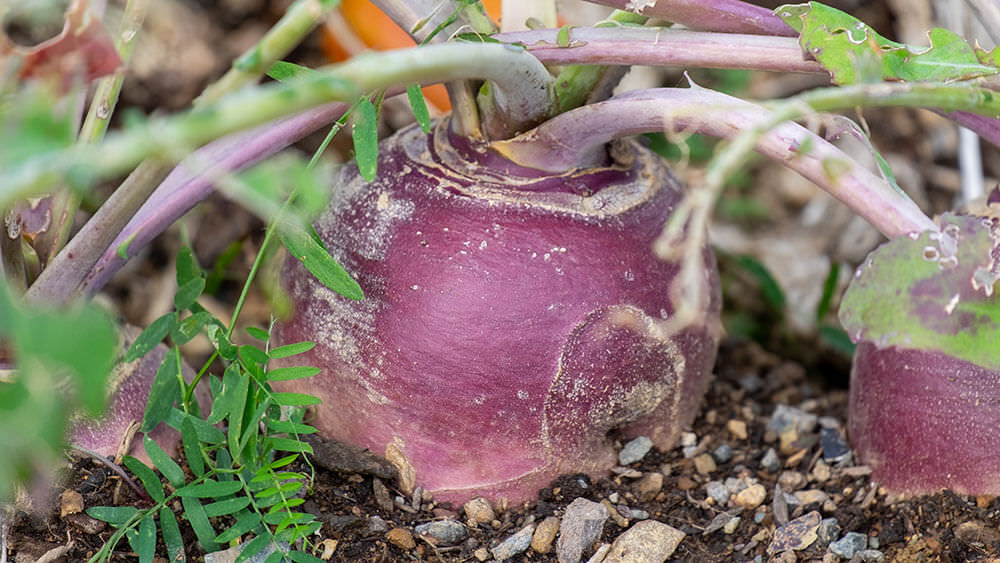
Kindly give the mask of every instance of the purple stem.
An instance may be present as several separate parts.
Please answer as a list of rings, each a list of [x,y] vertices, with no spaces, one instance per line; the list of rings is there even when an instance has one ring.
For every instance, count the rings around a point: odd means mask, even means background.
[[[130,239],[127,249],[127,257],[132,258],[152,240],[192,208],[211,194],[215,188],[212,178],[244,169],[272,155],[309,134],[339,118],[349,106],[343,103],[331,103],[267,125],[225,137],[202,147],[189,160],[181,162],[157,188],[108,248],[84,279],[81,286],[89,296],[101,289],[127,261],[118,255],[119,246]],[[213,163],[207,170],[191,163]]]
[[[664,88],[632,92],[567,112],[514,139],[492,144],[495,149],[518,164],[552,172],[563,172],[579,167],[600,165],[606,162],[605,144],[617,137],[649,132],[697,133],[729,139],[764,122],[771,115],[766,109],[731,96],[700,88],[676,89]],[[792,169],[821,187],[871,223],[889,238],[912,232],[937,228],[909,198],[828,142],[796,123],[785,123],[761,136],[756,147],[758,152]]]
[[[497,34],[493,37],[501,42],[523,44],[529,52],[546,64],[652,65],[820,73],[826,72],[818,62],[804,59],[802,48],[795,38],[742,34],[715,33],[674,29],[618,26],[594,28],[574,28],[569,31],[569,45],[559,46],[556,38],[560,30],[548,29]]]
[[[736,0],[590,0],[590,2],[629,11],[651,17],[669,20],[693,29],[730,33],[742,33],[764,35],[797,36],[796,32],[770,11],[765,8]]]
[[[961,111],[957,111],[942,114],[958,124],[972,130],[985,140],[1000,148],[1000,120],[986,116],[979,115]]]

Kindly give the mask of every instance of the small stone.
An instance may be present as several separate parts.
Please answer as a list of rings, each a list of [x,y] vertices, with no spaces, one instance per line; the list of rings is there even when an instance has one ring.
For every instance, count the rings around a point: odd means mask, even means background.
[[[619,526],[623,528],[628,527],[629,523],[625,516],[620,513],[617,508],[606,499],[601,501],[601,505],[604,506],[612,520]]]
[[[807,481],[806,477],[801,472],[793,471],[783,471],[778,477],[777,481],[784,491],[796,491],[802,488],[806,485]]]
[[[649,502],[655,499],[656,495],[661,491],[664,481],[664,477],[662,473],[656,472],[651,472],[643,475],[643,477],[636,481],[634,485],[636,495],[640,502]]]
[[[775,473],[781,468],[781,462],[774,448],[768,448],[761,460],[760,464],[762,469],[770,473]]]
[[[779,553],[791,550],[800,550],[805,549],[814,543],[817,539],[817,532],[821,519],[820,512],[812,511],[777,528],[770,544],[767,549],[768,553]]]
[[[686,459],[689,459],[693,457],[701,451],[700,447],[696,445],[691,446],[686,446],[682,448],[683,457]]]
[[[629,518],[633,520],[641,520],[648,519],[650,516],[649,512],[639,509],[631,509],[629,512]]]
[[[687,491],[692,490],[697,487],[697,483],[685,475],[678,478],[677,484],[677,488],[682,491]]]
[[[762,388],[764,384],[764,379],[754,373],[750,373],[740,377],[738,381],[741,387],[749,393],[754,393]]]
[[[783,404],[778,404],[768,423],[767,428],[775,431],[779,435],[790,428],[795,428],[799,433],[804,434],[813,432],[818,422],[818,417],[814,414],[806,412],[800,409]]]
[[[490,559],[491,557],[490,551],[484,547],[480,547],[474,551],[473,555],[479,562],[484,562]]]
[[[470,523],[477,524],[488,524],[496,518],[496,514],[488,500],[480,497],[476,497],[466,502],[463,507],[466,517]]]
[[[719,505],[724,507],[728,502],[730,495],[728,488],[721,481],[711,481],[705,485],[707,495],[711,498]]]
[[[832,471],[829,465],[821,459],[816,461],[816,463],[811,473],[812,478],[818,483],[822,484],[829,480],[832,475]]]
[[[815,503],[822,504],[829,500],[829,496],[824,491],[816,489],[809,489],[811,490],[798,491],[794,493],[795,498],[797,499],[799,504],[803,505],[807,505]]]
[[[1000,532],[993,528],[988,526],[985,522],[978,520],[971,520],[959,524],[954,530],[954,534],[957,539],[965,544],[974,545],[993,545],[1000,542]]]
[[[727,429],[736,440],[747,440],[748,436],[746,422],[736,419],[732,419],[727,422]]]
[[[444,519],[421,524],[415,527],[415,531],[422,536],[426,536],[444,545],[453,545],[458,543],[466,537],[467,533],[466,527],[461,523],[457,521],[449,519]]]
[[[738,527],[741,521],[741,517],[737,516],[732,518],[727,522],[723,528],[723,532],[728,535],[734,533]]]
[[[727,477],[725,480],[725,485],[731,496],[732,495],[738,493],[754,483],[756,481],[749,481],[746,479],[740,479],[733,477]]]
[[[373,493],[376,503],[379,507],[379,508],[388,513],[392,513],[394,509],[394,503],[388,489],[379,478],[373,478]]]
[[[731,447],[727,444],[722,444],[717,448],[713,451],[712,455],[717,463],[726,463],[731,459],[733,455],[733,451]]]
[[[529,524],[490,550],[493,556],[498,561],[504,561],[526,551],[531,544],[534,532],[534,524]]]
[[[776,484],[773,493],[772,508],[775,524],[779,526],[786,524],[789,520],[789,515],[788,504],[786,494],[781,488],[781,486]]]
[[[626,466],[636,462],[641,461],[650,450],[653,444],[650,438],[643,436],[639,436],[625,444],[618,456],[620,465]]]
[[[612,504],[616,504],[620,502],[620,496],[619,492],[615,491],[608,495],[608,499]]]
[[[68,514],[63,519],[74,527],[89,535],[96,535],[103,531],[106,527],[106,522],[96,519],[83,512]]]
[[[595,552],[587,562],[588,563],[603,563],[605,557],[611,548],[611,544],[603,543],[595,550]]]
[[[693,459],[696,471],[700,474],[707,475],[717,470],[716,462],[710,454],[705,453],[698,455]]]
[[[867,546],[867,536],[857,532],[848,532],[842,539],[832,542],[829,546],[829,551],[844,559],[850,559],[855,556],[858,552],[865,550]]]
[[[540,554],[547,554],[552,550],[552,545],[560,526],[560,521],[558,517],[550,516],[540,522],[535,530],[531,540],[530,547],[536,552]]]
[[[752,510],[763,503],[767,495],[765,487],[760,484],[754,484],[736,494],[733,498],[735,504],[744,508]]]
[[[702,531],[702,535],[707,535],[718,530],[723,528],[733,517],[733,515],[727,512],[723,512],[716,515],[709,524],[705,526],[704,530]]]
[[[624,563],[640,561],[649,561],[662,562],[671,556],[685,536],[684,532],[658,521],[652,520],[646,520],[636,524],[617,538],[613,543],[610,550],[604,558],[602,563]]]
[[[779,448],[781,452],[786,455],[790,454],[799,450],[800,433],[797,427],[791,426],[780,433],[779,438]]]
[[[581,497],[576,499],[567,507],[560,523],[559,536],[557,543],[557,555],[560,563],[578,563],[586,550],[590,548],[602,533],[604,524],[609,515],[604,506]]]
[[[405,551],[408,551],[416,547],[416,543],[410,531],[404,528],[400,528],[396,527],[388,531],[386,535],[386,540],[393,545]]]
[[[851,452],[845,438],[838,428],[834,427],[822,427],[820,431],[820,441],[823,459],[828,462],[835,463],[840,461],[847,457]]]
[[[82,494],[72,489],[65,489],[60,496],[60,516],[64,518],[68,515],[82,512],[85,506]]]
[[[839,537],[841,529],[839,522],[836,518],[826,518],[821,521],[817,530],[818,541],[823,545],[827,545],[833,542]]]
[[[697,435],[691,432],[683,432],[681,435],[680,445],[684,447],[697,446]]]
[[[851,561],[858,561],[864,563],[879,563],[885,560],[885,555],[880,551],[873,549],[865,549],[855,554]]]
[[[378,534],[383,533],[389,530],[389,525],[385,520],[378,516],[372,516],[368,519],[367,526],[367,534]]]

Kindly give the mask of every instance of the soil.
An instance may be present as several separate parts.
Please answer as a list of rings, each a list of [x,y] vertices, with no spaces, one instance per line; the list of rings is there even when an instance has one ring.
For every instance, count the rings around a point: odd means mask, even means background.
[[[494,521],[466,526],[466,536],[453,545],[414,532],[417,525],[438,519],[468,520],[463,508],[403,494],[379,459],[333,444],[315,444],[338,453],[317,457],[314,489],[303,506],[325,523],[315,541],[327,549],[329,561],[483,561],[492,549],[529,523],[563,515],[568,504],[581,497],[608,505],[611,511],[595,544],[585,546],[584,561],[602,544],[611,544],[638,521],[651,518],[685,533],[669,560],[698,562],[731,561],[837,561],[828,544],[850,532],[863,534],[868,551],[854,557],[890,561],[1000,561],[1000,499],[963,496],[947,492],[914,498],[890,494],[871,480],[868,470],[850,455],[835,462],[819,438],[821,425],[844,436],[847,416],[849,361],[815,325],[803,328],[794,318],[795,292],[785,287],[789,302],[784,310],[765,305],[760,281],[725,259],[720,266],[727,284],[730,335],[720,349],[715,379],[683,444],[669,451],[652,450],[639,461],[617,468],[595,482],[583,475],[564,475],[523,506],[497,507]],[[287,2],[243,1],[209,2],[176,0],[162,3],[159,36],[167,46],[182,29],[185,57],[141,62],[125,88],[125,103],[146,111],[182,107],[278,14]],[[89,458],[74,458],[66,471],[65,490],[49,506],[5,518],[7,550],[0,561],[85,561],[111,534],[110,528],[80,511],[93,506],[143,506],[143,501],[106,467]],[[926,209],[949,208],[957,188],[953,136],[938,118],[898,109],[879,112],[880,126],[872,127],[878,145],[884,149],[901,182]],[[836,217],[802,235],[801,215],[814,201],[772,167],[760,165],[751,174],[769,189],[739,191],[739,198],[756,198],[770,211],[764,216],[721,217],[751,232],[740,249],[771,265],[764,253],[768,236],[801,239],[848,272],[879,238],[850,237]],[[261,222],[219,197],[185,220],[201,263],[211,265],[234,244],[241,245],[216,296],[220,310],[228,310],[260,242]],[[162,313],[172,295],[170,267],[179,237],[175,232],[164,237],[111,285],[105,293],[128,321],[141,326]],[[835,519],[840,530],[832,537],[796,536],[802,549],[786,550],[780,535],[814,512],[824,519]],[[779,405],[820,417],[817,423],[789,437],[767,427]],[[903,26],[890,1],[848,6],[886,34]],[[810,78],[769,76],[753,79],[747,88],[761,96],[780,95],[813,85]],[[760,484],[767,493],[759,503],[732,493],[722,502],[709,494],[710,484],[730,485],[732,492],[749,485]],[[253,294],[243,322],[265,325],[270,310],[263,294]],[[557,542],[515,555],[510,561],[556,561]],[[294,57],[307,65],[320,61],[315,38]],[[191,530],[182,523],[190,562],[203,560]],[[184,349],[194,365],[206,351],[196,343]],[[114,561],[137,560],[123,543]],[[777,455],[777,469],[763,462],[772,448]],[[662,83],[677,84],[677,74],[660,75]],[[824,271],[805,284],[821,287]],[[683,170],[689,181],[697,181],[697,169]],[[796,277],[776,272],[780,282]]]

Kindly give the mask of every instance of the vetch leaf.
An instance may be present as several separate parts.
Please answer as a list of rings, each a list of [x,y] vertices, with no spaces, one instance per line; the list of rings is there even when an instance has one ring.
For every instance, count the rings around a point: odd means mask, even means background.
[[[201,448],[194,425],[190,419],[184,419],[181,425],[182,444],[186,460],[194,475],[199,477],[205,474],[205,466],[204,459],[201,453]]]
[[[360,286],[334,259],[326,248],[309,233],[305,231],[283,232],[280,235],[283,243],[293,257],[301,261],[312,274],[326,287],[349,299],[361,300],[364,296]]]
[[[258,327],[253,326],[249,326],[245,329],[249,335],[254,338],[261,341],[266,342],[268,341],[270,336],[268,331],[262,329]]]
[[[237,558],[235,563],[241,563],[253,557],[259,553],[270,543],[271,539],[270,534],[260,534],[244,544],[239,556]]]
[[[162,502],[165,498],[162,484],[154,472],[142,462],[131,456],[125,456],[122,461],[126,467],[141,480],[145,489],[153,500],[157,502]]]
[[[166,551],[167,559],[172,563],[177,563],[186,561],[183,539],[175,516],[172,510],[165,506],[160,509],[159,516],[161,533]]]
[[[217,481],[208,479],[198,484],[189,485],[177,490],[178,495],[184,497],[213,498],[234,494],[242,489],[242,484],[238,481]]]
[[[286,367],[273,369],[267,372],[266,376],[269,381],[285,381],[312,377],[320,373],[320,368],[309,366],[293,366],[291,367]]]
[[[156,525],[152,515],[146,515],[140,522],[134,534],[128,534],[129,542],[133,549],[139,557],[139,563],[152,563],[155,554],[156,540]]]
[[[941,232],[930,231],[896,238],[875,250],[857,271],[843,299],[839,314],[841,322],[853,342],[872,341],[881,347],[894,346],[905,348],[942,352],[991,370],[1000,369],[1000,294],[996,287],[1000,274],[1000,219],[950,214],[945,214],[940,218]]]
[[[178,348],[174,347],[168,351],[160,365],[151,388],[141,428],[142,432],[149,432],[158,424],[165,419],[176,401],[181,399],[180,379],[181,375],[181,362]]]
[[[252,512],[244,512],[238,516],[236,521],[233,526],[218,535],[215,539],[216,542],[225,543],[230,541],[248,532],[258,525],[261,520],[260,516]]]
[[[139,512],[137,508],[129,506],[117,507],[98,506],[86,509],[86,513],[92,517],[109,523],[116,527],[121,527]]]
[[[425,134],[429,133],[431,128],[430,115],[425,99],[421,90],[419,84],[409,84],[406,89],[408,100],[416,120],[422,130]]]
[[[175,488],[183,486],[185,482],[185,478],[183,470],[164,452],[156,442],[147,435],[143,437],[143,444],[147,454],[154,465]]]
[[[285,392],[273,394],[274,401],[281,406],[306,406],[318,404],[322,402],[319,398],[308,394]]]
[[[165,421],[171,428],[180,431],[183,423],[187,420],[194,427],[199,441],[213,445],[225,442],[225,436],[221,431],[202,419],[183,412],[176,408],[171,408]]]
[[[377,170],[378,145],[377,122],[377,115],[374,105],[366,98],[359,103],[353,116],[352,133],[356,160],[360,174],[366,181],[370,182],[374,180]]]
[[[205,512],[211,518],[235,513],[247,507],[250,502],[250,498],[246,496],[240,496],[233,498],[219,501],[204,505]]]
[[[173,329],[177,322],[177,314],[173,311],[158,318],[148,325],[131,344],[125,356],[124,361],[128,362],[132,362],[144,356],[163,340]]]
[[[271,448],[278,451],[297,452],[302,452],[310,454],[314,454],[312,447],[307,443],[297,440],[286,438],[271,438],[269,441]]]
[[[192,497],[182,496],[181,500],[185,515],[197,537],[199,542],[206,551],[216,551],[219,547],[215,542],[215,532],[201,504],[197,499]]]
[[[275,348],[269,351],[268,356],[272,359],[280,359],[289,357],[303,353],[310,350],[316,346],[315,342],[299,342],[297,343],[289,344]]]
[[[266,73],[271,78],[278,81],[284,81],[298,77],[305,76],[311,74],[318,74],[317,71],[308,67],[285,61],[276,61]]]

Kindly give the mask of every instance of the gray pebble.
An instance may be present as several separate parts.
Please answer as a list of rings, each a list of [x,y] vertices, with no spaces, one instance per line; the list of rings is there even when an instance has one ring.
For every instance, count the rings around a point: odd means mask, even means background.
[[[756,374],[751,373],[740,377],[738,381],[741,387],[751,394],[759,390],[763,387],[764,381],[761,377]]]
[[[584,551],[590,548],[600,536],[609,514],[604,506],[581,497],[574,500],[566,509],[561,521],[557,546],[557,554],[559,563],[578,563],[582,558]]]
[[[873,549],[868,549],[858,552],[851,560],[852,562],[857,561],[867,563],[879,563],[885,560],[885,555],[880,551]]]
[[[388,524],[385,520],[378,516],[372,516],[368,519],[367,526],[367,534],[379,534],[387,532],[390,529]]]
[[[652,446],[652,442],[650,438],[644,436],[640,436],[625,444],[618,456],[620,465],[626,466],[639,461],[649,452]]]
[[[696,455],[699,450],[698,446],[695,445],[691,446],[683,446],[682,450],[684,458],[688,459]]]
[[[653,520],[645,520],[634,525],[615,540],[612,545],[611,549],[603,559],[603,563],[624,563],[641,561],[662,562],[671,556],[685,536],[685,533],[664,523]]]
[[[781,462],[774,448],[769,448],[761,459],[761,468],[770,473],[775,473],[781,468]]]
[[[730,494],[736,494],[753,484],[744,479],[740,479],[731,477],[725,479],[725,487],[729,490]]]
[[[867,546],[867,536],[857,532],[848,532],[844,537],[830,544],[828,549],[834,554],[845,559],[851,559],[856,554],[864,550]]]
[[[649,512],[639,509],[631,509],[630,511],[629,518],[633,520],[644,520],[649,518],[650,516]]]
[[[534,531],[534,524],[529,524],[490,550],[493,556],[498,561],[503,561],[513,557],[527,550],[531,543]]]
[[[723,444],[714,450],[712,454],[714,458],[717,463],[726,463],[731,459],[733,455],[733,451],[731,447],[727,444]]]
[[[835,463],[841,461],[847,457],[851,451],[843,435],[838,428],[822,427],[820,433],[820,442],[822,450],[823,459],[827,462]]]
[[[594,555],[592,555],[590,559],[588,559],[587,563],[602,563],[605,557],[611,548],[611,544],[602,543],[595,551]]]
[[[730,497],[730,491],[721,481],[711,481],[706,484],[706,491],[709,497],[713,499],[718,505],[725,507]]]
[[[702,533],[704,536],[721,529],[729,523],[734,517],[730,514],[726,512],[723,512],[716,515],[710,523],[705,528]]]
[[[207,563],[233,563],[241,554],[245,546],[245,544],[232,547],[228,549],[206,554],[203,560]],[[277,551],[274,543],[269,543],[260,551],[256,554],[244,560],[244,563],[262,563]],[[286,543],[281,543],[281,549],[287,551],[289,547]]]
[[[818,540],[823,544],[829,544],[835,541],[839,537],[841,529],[839,522],[836,518],[826,518],[821,521],[818,529],[817,530]]]
[[[466,537],[467,533],[466,527],[461,523],[457,521],[448,519],[429,522],[419,525],[414,528],[417,533],[424,536],[428,536],[446,545],[453,545],[458,543]]]
[[[784,431],[791,428],[795,428],[801,433],[809,433],[813,431],[818,423],[818,419],[817,415],[806,412],[798,408],[782,404],[778,404],[768,423],[767,428],[774,431],[780,435]]]

